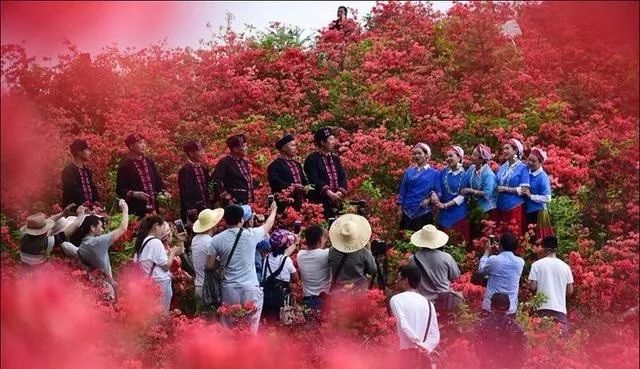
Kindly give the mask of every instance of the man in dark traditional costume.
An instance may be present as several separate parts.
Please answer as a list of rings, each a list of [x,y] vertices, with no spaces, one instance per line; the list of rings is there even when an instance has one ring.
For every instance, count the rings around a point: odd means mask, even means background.
[[[306,188],[308,181],[301,165],[295,158],[297,151],[297,145],[293,135],[287,134],[276,142],[276,147],[280,153],[279,157],[269,164],[267,168],[268,178],[269,184],[273,193],[277,194],[276,199],[278,203],[278,210],[282,213],[287,206],[292,205],[296,210],[300,210],[306,192]],[[284,190],[287,194],[283,194]]]
[[[314,188],[310,195],[310,199],[314,202],[323,204],[325,217],[330,218],[336,216],[347,191],[348,186],[346,173],[342,165],[339,157],[332,152],[336,143],[336,139],[331,129],[325,127],[317,130],[314,134],[314,141],[318,150],[308,155],[304,163],[304,169],[310,183]]]
[[[147,214],[152,213],[157,211],[157,195],[164,191],[164,185],[154,162],[149,158],[144,155],[146,144],[143,136],[136,134],[131,134],[126,138],[125,143],[129,149],[129,155],[120,162],[117,173],[116,186],[116,192],[119,197],[126,200],[131,213],[139,217],[143,217]]]

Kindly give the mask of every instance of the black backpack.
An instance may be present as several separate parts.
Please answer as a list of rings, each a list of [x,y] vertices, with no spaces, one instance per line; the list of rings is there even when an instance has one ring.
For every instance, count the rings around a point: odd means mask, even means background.
[[[263,270],[263,281],[260,283],[263,288],[264,295],[263,308],[267,310],[272,309],[278,309],[283,306],[285,297],[289,292],[289,283],[276,279],[282,271],[286,262],[287,256],[284,256],[282,261],[278,268],[272,273],[268,260],[269,256],[268,254],[265,259]],[[267,278],[266,275],[267,270],[271,273]]]

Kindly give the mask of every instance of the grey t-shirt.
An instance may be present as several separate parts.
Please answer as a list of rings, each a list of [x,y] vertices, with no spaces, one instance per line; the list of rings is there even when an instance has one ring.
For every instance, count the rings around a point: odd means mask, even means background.
[[[265,236],[264,227],[257,227],[255,228],[245,228],[238,242],[236,249],[226,270],[223,282],[223,286],[238,287],[255,287],[259,286],[255,265],[255,254],[257,245]],[[214,236],[212,240],[212,248],[209,254],[219,256],[220,260],[220,265],[225,265],[230,253],[240,228],[230,228]]]
[[[368,248],[364,248],[349,254],[342,253],[333,248],[329,249],[329,262],[332,278],[337,278],[336,286],[347,284],[354,284],[358,288],[368,288],[369,284],[369,280],[366,276],[367,274],[371,276],[375,275],[377,271],[375,260],[371,252]],[[344,255],[348,255],[338,275],[337,270],[341,260]]]
[[[415,264],[414,258],[418,258],[425,270],[426,276],[421,272],[422,276],[418,291],[424,296],[430,300],[434,300],[439,292],[446,292],[450,290],[450,282],[458,278],[460,274],[457,264],[451,255],[438,249],[434,250],[428,249],[420,249],[413,257],[411,262]]]
[[[92,267],[99,269],[106,275],[112,278],[112,273],[108,251],[108,250],[112,244],[112,235],[108,233],[96,237],[88,236],[83,239],[78,249],[78,254],[83,263],[87,263]]]

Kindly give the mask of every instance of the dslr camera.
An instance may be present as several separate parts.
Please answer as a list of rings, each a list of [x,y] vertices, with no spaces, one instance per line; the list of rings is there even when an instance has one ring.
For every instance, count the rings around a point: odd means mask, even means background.
[[[386,241],[380,240],[372,240],[371,243],[371,251],[374,257],[385,255],[388,249],[389,249],[389,245]]]
[[[350,200],[349,205],[354,206],[356,206],[356,213],[361,216],[366,217],[368,217],[369,213],[369,208],[367,203],[363,200],[357,200],[355,201],[351,201]]]

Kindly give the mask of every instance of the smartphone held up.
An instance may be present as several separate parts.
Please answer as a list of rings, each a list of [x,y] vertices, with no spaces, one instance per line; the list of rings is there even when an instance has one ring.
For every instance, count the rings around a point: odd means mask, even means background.
[[[179,220],[175,220],[174,222],[176,229],[177,234],[187,234],[186,229],[181,219],[177,219]]]

